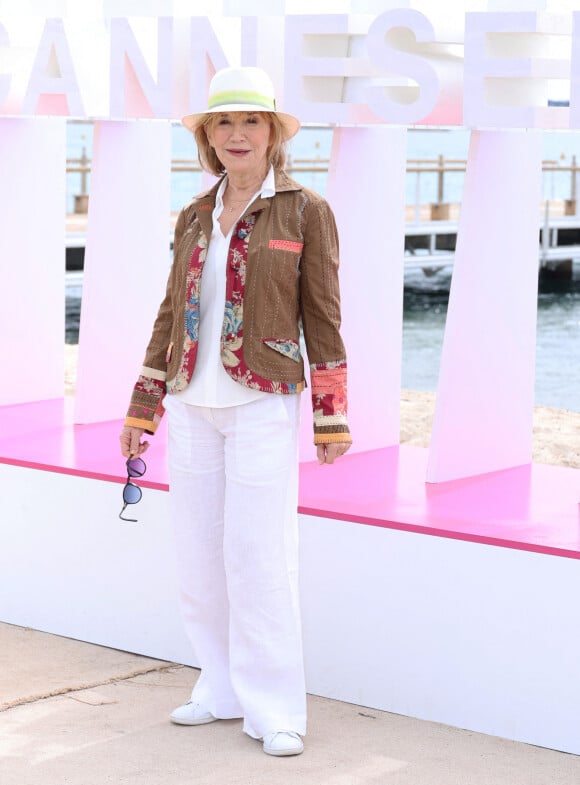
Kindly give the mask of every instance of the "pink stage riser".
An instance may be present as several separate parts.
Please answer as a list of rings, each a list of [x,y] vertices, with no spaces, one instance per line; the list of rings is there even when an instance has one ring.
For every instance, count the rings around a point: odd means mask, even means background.
[[[403,451],[396,476],[375,477],[376,498],[368,500],[370,510],[397,490],[399,518],[372,525],[319,515],[301,515],[301,582],[308,689],[311,693],[579,754],[580,744],[576,719],[580,696],[580,672],[577,668],[580,634],[578,542],[562,539],[572,557],[466,541],[477,533],[453,519],[453,504],[443,497],[431,510],[448,510],[449,520],[439,520],[440,532],[447,526],[447,536],[430,536],[405,519],[405,510],[416,515],[420,507],[412,463],[424,474],[426,462],[425,450]],[[138,525],[119,522],[121,483],[0,463],[0,492],[4,501],[0,530],[0,620],[176,662],[196,665],[180,623],[166,491],[145,486],[143,500],[135,509]],[[302,473],[306,505],[314,508],[340,477],[324,468],[305,466]],[[516,498],[510,512],[515,519],[525,513],[525,503]],[[322,472],[319,499],[313,491],[312,472]],[[352,475],[357,478],[360,455],[353,457]],[[454,488],[460,502],[466,491],[462,486]],[[489,513],[500,502],[489,499]]]
[[[302,517],[302,561],[303,617],[308,689],[315,694],[541,746],[580,754],[577,714],[580,703],[580,675],[577,658],[580,644],[579,569],[575,560],[321,518]]]
[[[0,464],[0,487],[4,496],[2,521],[0,525],[0,620],[114,648],[194,665],[188,642],[183,632],[177,608],[177,591],[173,567],[172,536],[168,518],[168,493],[144,489],[145,499],[135,509],[139,524],[123,523],[117,517],[122,505],[120,484],[53,472],[40,471]]]

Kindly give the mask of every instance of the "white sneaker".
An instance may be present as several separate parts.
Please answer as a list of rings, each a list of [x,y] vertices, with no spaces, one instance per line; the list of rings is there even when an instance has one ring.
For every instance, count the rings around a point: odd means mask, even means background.
[[[174,710],[170,715],[170,719],[173,723],[183,725],[197,725],[210,723],[219,719],[214,716],[201,705],[190,701]]]
[[[301,754],[304,749],[304,745],[298,733],[291,731],[277,731],[268,734],[263,737],[263,749],[265,753],[276,756],[288,756]]]

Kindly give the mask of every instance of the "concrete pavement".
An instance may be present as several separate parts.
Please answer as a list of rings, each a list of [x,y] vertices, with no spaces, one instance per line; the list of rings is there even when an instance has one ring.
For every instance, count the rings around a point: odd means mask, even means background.
[[[309,731],[304,755],[292,758],[274,758],[263,754],[260,743],[242,734],[241,720],[222,721],[199,727],[178,727],[167,721],[170,710],[186,700],[199,671],[188,668],[5,624],[0,624],[0,785],[238,785],[484,785],[577,785],[580,781],[580,757],[570,755],[352,705],[309,696]]]

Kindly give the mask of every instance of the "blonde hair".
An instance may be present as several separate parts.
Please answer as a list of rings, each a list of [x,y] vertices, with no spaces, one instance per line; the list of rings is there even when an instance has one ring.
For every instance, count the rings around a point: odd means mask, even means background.
[[[208,114],[204,119],[194,130],[194,135],[198,150],[198,158],[203,169],[214,175],[218,176],[224,173],[225,169],[209,142],[208,133],[212,131],[222,114],[217,112]],[[286,141],[284,135],[284,128],[275,112],[259,112],[270,122],[270,132],[271,140],[267,150],[268,165],[272,165],[275,171],[282,170],[286,163]]]

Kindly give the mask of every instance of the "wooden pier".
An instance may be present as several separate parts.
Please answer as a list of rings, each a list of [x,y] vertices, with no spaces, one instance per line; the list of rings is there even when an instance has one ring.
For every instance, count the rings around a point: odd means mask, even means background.
[[[460,159],[446,159],[440,155],[432,159],[411,159],[407,161],[407,173],[415,178],[414,203],[406,206],[406,227],[404,249],[405,271],[422,271],[427,278],[443,271],[449,273],[453,264],[461,204],[446,202],[445,179],[448,174],[465,172],[467,161]],[[569,198],[551,199],[539,205],[538,220],[538,267],[541,274],[563,278],[571,277],[574,260],[580,260],[580,218],[576,196],[578,170],[576,156],[572,156],[570,165],[554,160],[543,160],[543,173],[565,173],[569,178]],[[81,158],[67,161],[67,172],[80,174],[80,193],[74,196],[74,213],[66,216],[66,273],[79,272],[83,269],[89,195],[88,184],[91,163],[84,150]],[[317,158],[290,158],[287,167],[290,174],[299,178],[301,174],[328,173],[329,159]],[[201,171],[198,162],[190,159],[175,159],[171,166],[172,173],[197,173]],[[436,177],[435,202],[423,203],[424,182],[427,177]],[[168,248],[171,244],[177,213],[172,213],[168,222]]]
[[[408,222],[406,226],[405,245],[405,269],[422,269],[428,276],[439,270],[452,267],[457,238],[458,220],[448,221],[432,221]],[[580,216],[552,215],[546,216],[538,215],[538,266],[540,271],[565,275],[571,272],[571,265],[576,260],[580,260]],[[453,205],[454,212],[459,213],[459,205]],[[547,209],[543,205],[542,212]]]
[[[450,271],[453,265],[458,230],[459,204],[452,204],[450,208],[451,221],[433,221],[426,218],[427,208],[423,209],[420,222],[415,220],[415,206],[408,206],[404,248],[405,270],[422,270],[427,278],[443,270]],[[563,205],[553,205],[549,217],[545,216],[546,206],[542,206],[538,216],[538,270],[563,276],[571,274],[571,266],[575,260],[580,260],[580,216],[559,215],[557,208],[563,209]],[[87,220],[87,215],[73,214],[66,217],[66,268],[68,274],[81,272],[83,267]],[[177,213],[172,213],[168,225],[168,251],[171,245]],[[79,281],[78,274],[74,280]]]

